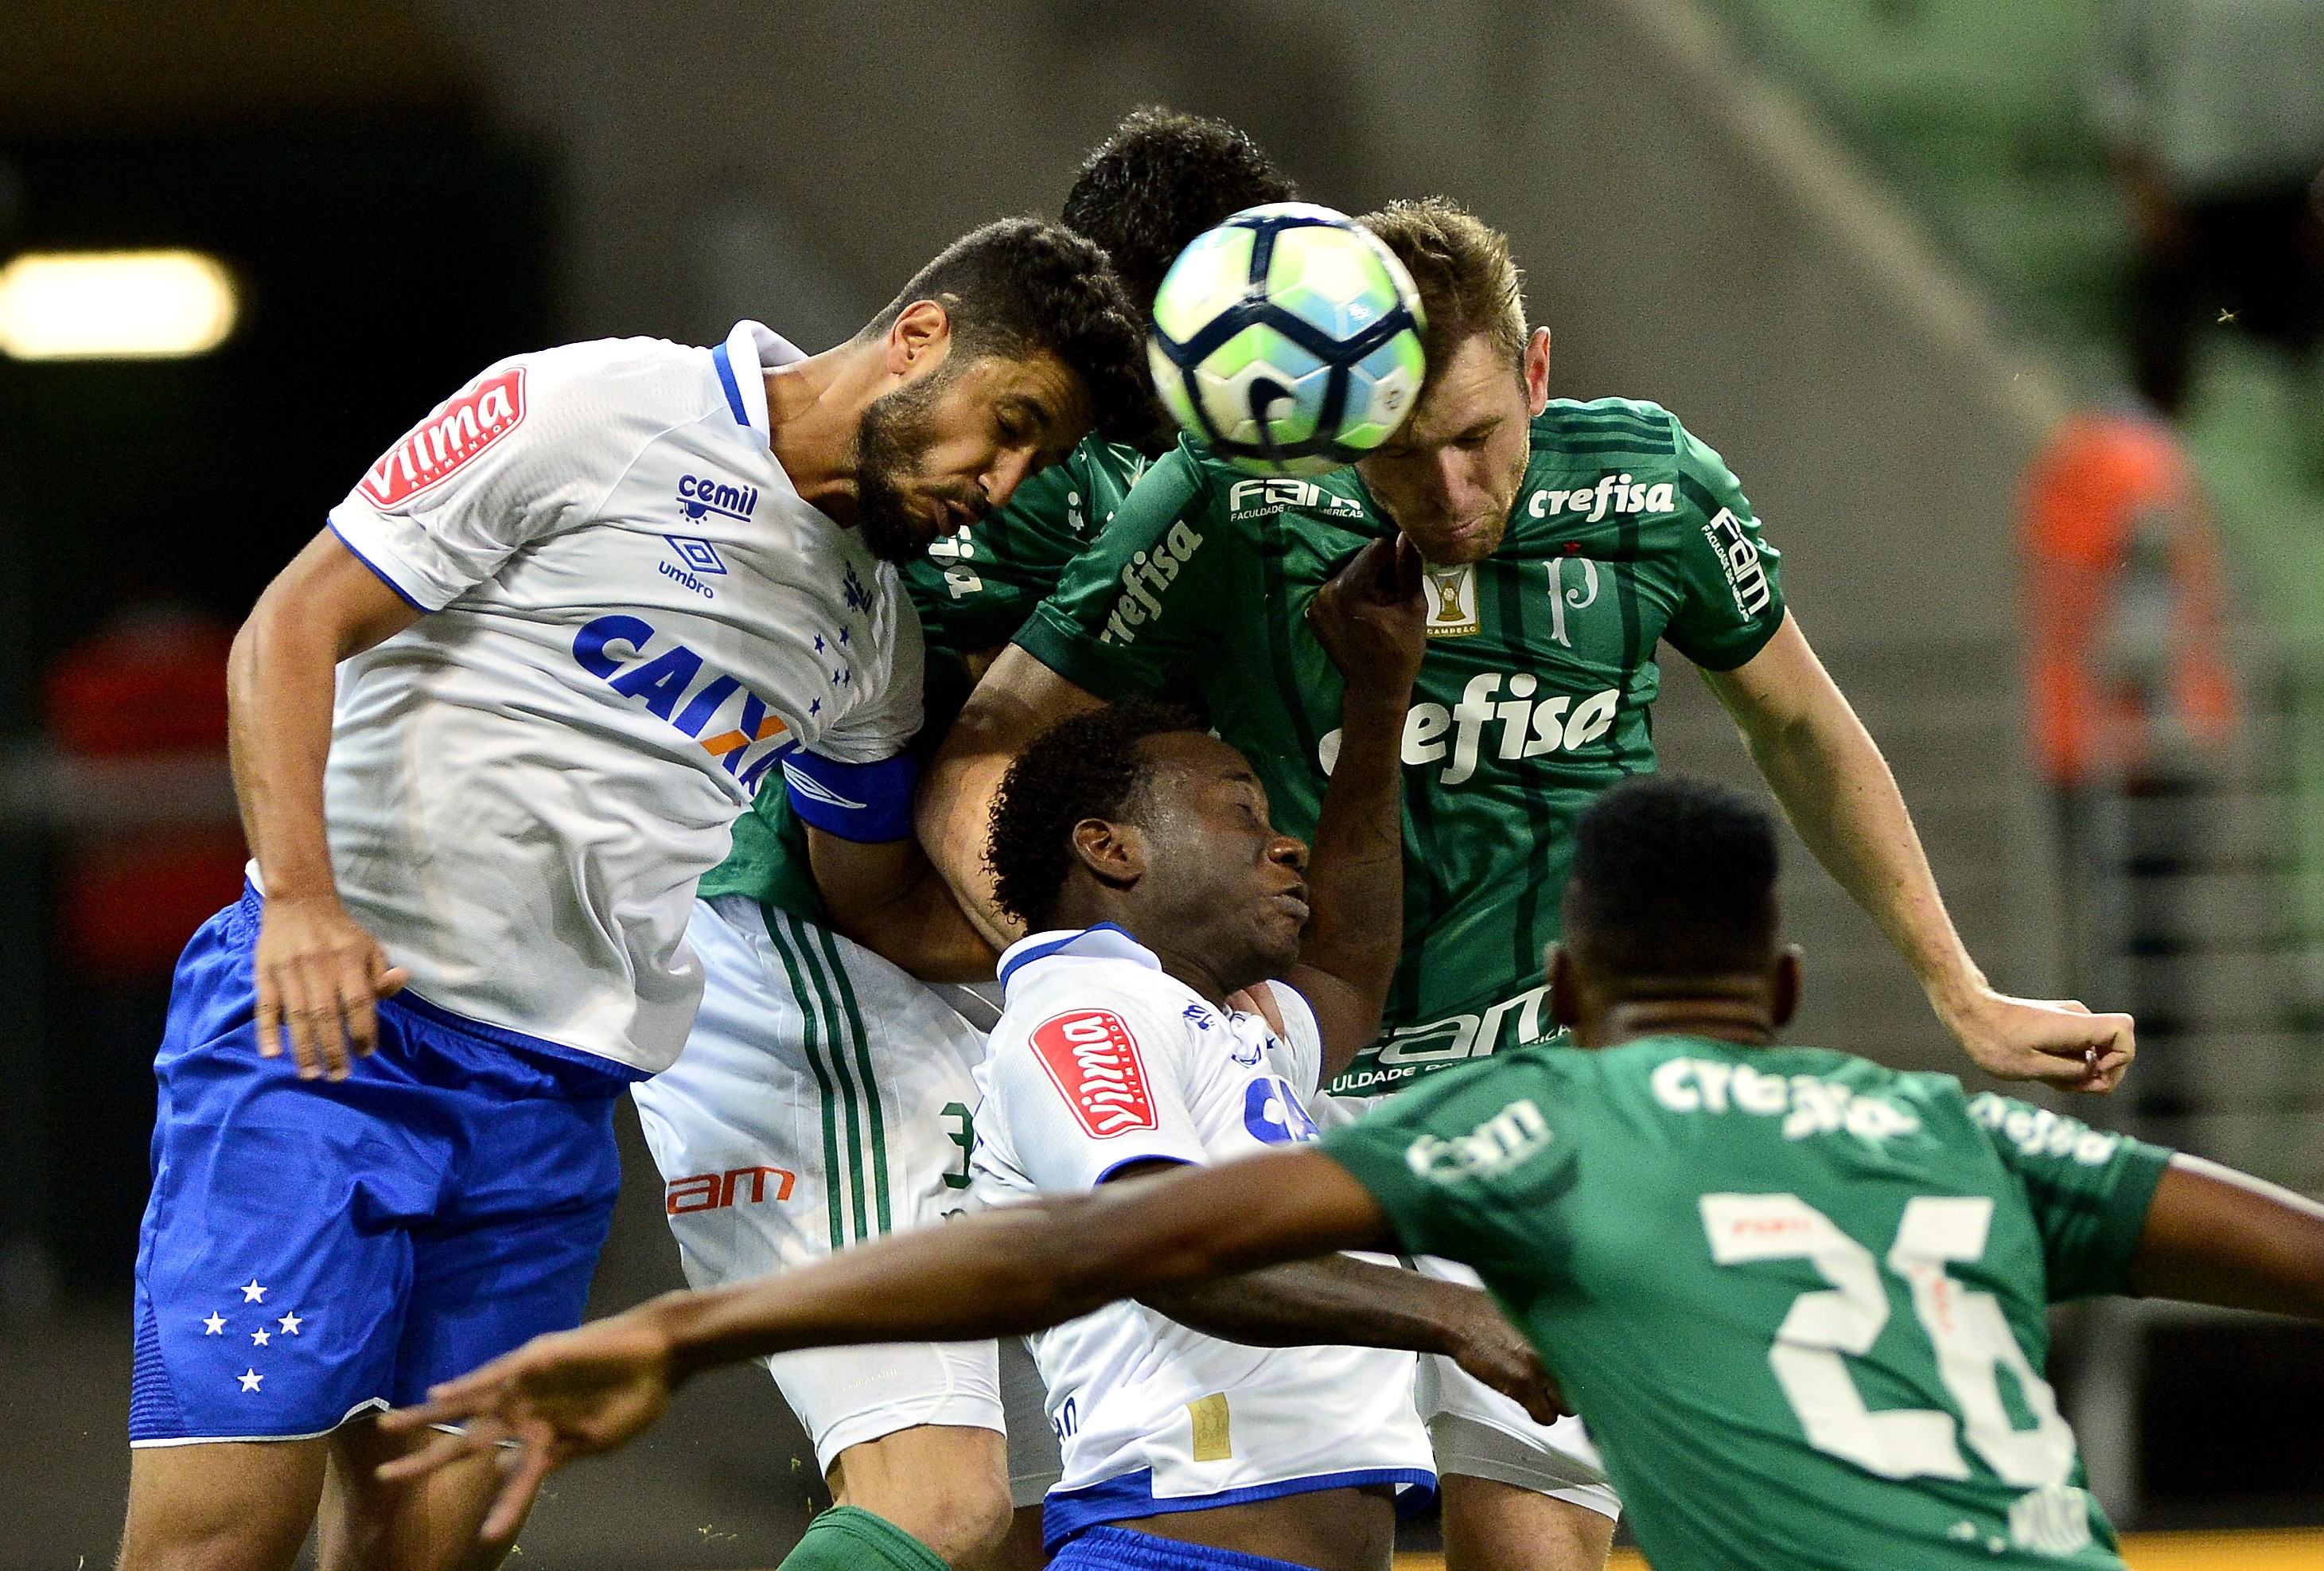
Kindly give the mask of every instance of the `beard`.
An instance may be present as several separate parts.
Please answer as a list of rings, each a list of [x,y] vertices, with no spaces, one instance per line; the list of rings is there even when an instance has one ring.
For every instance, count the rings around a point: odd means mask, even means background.
[[[936,441],[929,411],[949,373],[944,370],[879,397],[863,411],[855,444],[857,526],[867,547],[880,559],[902,566],[923,555],[935,538],[936,526],[912,511],[908,483],[921,473],[925,456]]]

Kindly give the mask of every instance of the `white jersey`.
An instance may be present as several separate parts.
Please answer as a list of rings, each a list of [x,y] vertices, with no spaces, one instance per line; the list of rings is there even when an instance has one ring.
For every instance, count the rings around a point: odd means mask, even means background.
[[[1222,1012],[1164,972],[1153,954],[1112,926],[1036,935],[1011,947],[1001,966],[1007,1003],[981,1068],[974,1193],[985,1205],[1091,1189],[1124,1167],[1154,1160],[1205,1164],[1315,1137],[1305,1104],[1315,1093],[1323,1048],[1313,1012],[1294,988],[1271,983],[1287,1030],[1277,1038],[1258,1014]],[[1090,1525],[1359,1483],[1434,1484],[1429,1442],[1413,1406],[1413,1354],[1342,1347],[1254,1349],[1198,1334],[1136,1302],[1123,1301],[1043,1334],[1034,1342],[1053,1425],[1063,1441],[1065,1478],[1047,1498],[1044,1534],[1052,1545]]]
[[[897,755],[920,725],[921,633],[895,570],[797,494],[770,449],[763,371],[802,357],[765,327],[745,321],[715,351],[650,339],[602,340],[517,356],[493,366],[429,416],[373,468],[329,518],[341,541],[406,600],[429,615],[341,668],[325,797],[334,869],[346,906],[410,973],[414,993],[452,1013],[652,1073],[677,1057],[700,996],[701,974],[684,940],[696,880],[730,850],[729,824],[794,747],[855,765]]]

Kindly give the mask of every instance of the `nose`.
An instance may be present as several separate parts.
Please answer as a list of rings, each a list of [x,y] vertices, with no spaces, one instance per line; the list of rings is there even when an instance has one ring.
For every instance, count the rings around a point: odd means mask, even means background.
[[[992,508],[997,509],[1006,504],[1015,490],[1033,472],[1035,454],[1029,448],[1011,448],[1001,449],[981,478],[981,486]]]
[[[1277,836],[1268,848],[1268,859],[1304,873],[1309,858],[1309,847],[1296,836]]]

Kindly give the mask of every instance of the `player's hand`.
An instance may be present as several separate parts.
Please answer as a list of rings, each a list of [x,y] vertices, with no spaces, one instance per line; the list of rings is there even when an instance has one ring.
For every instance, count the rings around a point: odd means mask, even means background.
[[[2134,1018],[2125,1013],[2094,1013],[2079,1001],[2040,1001],[2014,998],[1979,985],[1962,1004],[1938,1007],[1941,1018],[1973,1061],[1988,1074],[2008,1080],[2038,1080],[2067,1090],[2099,1094],[2113,1091],[2136,1055]]]
[[[1518,1402],[1537,1423],[1548,1425],[1570,1411],[1555,1382],[1523,1334],[1481,1293],[1480,1307],[1458,1327],[1452,1354],[1459,1366],[1488,1386]]]
[[[376,1002],[402,989],[409,972],[391,965],[377,940],[352,919],[335,896],[266,898],[254,958],[257,1040],[262,1057],[281,1057],[286,1038],[301,1078],[346,1079],[352,1054],[368,1056],[377,1044]]]
[[[1406,701],[1417,675],[1426,645],[1427,603],[1424,593],[1425,578],[1419,550],[1400,534],[1395,540],[1373,540],[1319,590],[1306,613],[1308,624],[1351,688]]]
[[[567,1332],[541,1336],[460,1378],[431,1388],[427,1403],[390,1412],[378,1421],[391,1434],[418,1434],[429,1426],[460,1425],[377,1470],[382,1482],[406,1483],[471,1455],[503,1452],[505,1478],[480,1533],[484,1541],[506,1540],[519,1530],[546,1475],[575,1459],[616,1448],[655,1423],[667,1409],[674,1382],[670,1340],[650,1311],[645,1307]]]

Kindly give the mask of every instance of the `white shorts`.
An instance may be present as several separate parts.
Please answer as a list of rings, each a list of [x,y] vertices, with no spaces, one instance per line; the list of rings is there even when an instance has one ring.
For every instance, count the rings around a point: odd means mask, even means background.
[[[848,939],[737,895],[696,901],[687,936],[706,973],[703,1002],[685,1049],[670,1069],[632,1088],[646,1140],[665,1183],[665,1207],[689,1285],[702,1289],[807,1264],[862,1240],[934,1223],[966,1209],[976,1094],[973,1069],[984,1055],[984,1040],[927,986]],[[826,1471],[844,1448],[919,1425],[962,1425],[1006,1432],[992,1343],[900,1344],[779,1354],[766,1362]]]
[[[1416,1404],[1430,1436],[1439,1474],[1477,1477],[1533,1491],[1618,1520],[1621,1508],[1581,1419],[1570,1415],[1547,1427],[1536,1423],[1519,1403],[1476,1380],[1446,1356],[1423,1355],[1416,1380]],[[1318,1124],[1327,1129],[1351,1123],[1385,1097],[1317,1095],[1310,1107]],[[1425,1255],[1411,1261],[1425,1275],[1480,1288],[1482,1279],[1465,1264]]]

